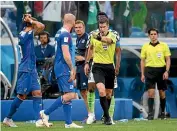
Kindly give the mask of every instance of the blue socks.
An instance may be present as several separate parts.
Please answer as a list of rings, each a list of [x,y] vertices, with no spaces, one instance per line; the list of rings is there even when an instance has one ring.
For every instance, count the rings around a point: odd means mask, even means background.
[[[65,123],[67,124],[71,124],[72,122],[71,114],[72,102],[70,101],[71,102],[67,102],[63,101],[62,96],[58,98],[49,108],[44,111],[45,114],[48,115],[54,111],[59,107],[63,106],[63,109],[65,117]]]
[[[56,101],[47,109],[43,112],[47,115],[48,115],[58,108],[59,106],[60,108],[63,104],[62,99],[62,97],[58,97]]]
[[[11,105],[10,111],[7,117],[7,118],[11,119],[12,117],[15,113],[23,101],[24,100],[22,100],[17,97],[13,100],[13,101]]]
[[[39,120],[40,118],[40,112],[42,108],[42,96],[35,96],[37,97],[33,96],[33,107],[35,116],[35,120]]]
[[[63,104],[63,109],[65,117],[65,123],[67,124],[71,124],[72,122],[71,114],[72,102],[71,102],[67,104]]]

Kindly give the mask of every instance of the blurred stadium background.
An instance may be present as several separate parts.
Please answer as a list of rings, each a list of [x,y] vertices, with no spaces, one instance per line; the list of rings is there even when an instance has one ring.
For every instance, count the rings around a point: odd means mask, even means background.
[[[121,37],[121,41],[122,53],[120,73],[118,79],[118,87],[115,91],[116,103],[117,101],[116,109],[116,113],[114,117],[116,120],[125,119],[131,119],[140,117],[140,112],[132,106],[132,100],[142,104],[142,96],[144,92],[144,86],[140,79],[140,60],[137,54],[140,53],[140,50],[143,43],[148,42],[147,34],[147,30],[152,27],[156,28],[160,31],[159,40],[166,42],[169,46],[172,54],[171,59],[171,64],[169,84],[166,92],[167,98],[166,113],[172,118],[177,118],[177,1],[101,1],[97,2],[81,1],[11,1],[1,1],[1,17],[12,33],[15,46],[17,50],[18,64],[20,61],[20,51],[18,47],[18,41],[17,37],[22,25],[22,17],[24,13],[29,13],[47,26],[45,30],[50,33],[51,40],[50,44],[55,46],[53,37],[57,31],[62,25],[62,18],[64,14],[69,12],[75,14],[77,18],[83,20],[86,25],[86,33],[97,28],[97,24],[96,15],[98,11],[106,12],[110,20],[110,28],[118,31]],[[1,20],[1,43],[0,47],[1,59],[1,73],[6,76],[9,82],[13,85],[14,75],[14,65],[15,63],[14,50],[7,31],[4,27]],[[4,118],[10,106],[11,100],[8,100],[11,92],[11,89],[8,84],[4,85],[1,81],[1,121]],[[75,100],[75,107],[73,104],[73,114],[74,120],[81,120],[86,116],[86,112],[84,104],[79,95],[79,100]],[[51,101],[61,94],[57,90],[53,89],[42,95],[44,96],[43,105],[44,108],[49,106]],[[23,121],[34,120],[32,107],[27,114],[23,114],[18,113],[14,116],[14,120]],[[58,109],[56,112],[52,113],[51,120],[64,120],[61,109]],[[31,100],[25,102],[19,110],[23,110],[26,106],[30,108]],[[156,131],[155,124],[158,123],[159,125],[167,124],[167,122],[156,121],[151,129]],[[96,106],[97,120],[101,117],[100,107]],[[136,127],[136,123],[130,123],[132,129],[137,131]],[[75,44],[76,35],[73,31],[72,36]],[[94,7],[94,12],[88,7],[92,4]],[[38,38],[33,39],[37,45]],[[141,127],[148,126],[144,123],[142,123]],[[169,128],[176,124],[169,124]],[[96,92],[96,98],[98,98],[98,92]],[[76,106],[80,103],[80,107]],[[175,123],[172,119],[171,123]],[[124,129],[124,125],[120,126]],[[176,130],[171,128],[171,131]],[[78,108],[80,112],[78,115]],[[13,99],[14,93],[11,99]]]

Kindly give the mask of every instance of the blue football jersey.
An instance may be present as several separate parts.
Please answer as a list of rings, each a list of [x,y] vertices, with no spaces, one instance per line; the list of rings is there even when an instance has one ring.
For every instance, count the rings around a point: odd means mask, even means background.
[[[86,33],[84,33],[83,36],[79,37],[77,37],[76,42],[75,55],[80,55],[84,57],[85,57],[86,47],[86,46],[88,39],[88,34]]]
[[[19,66],[19,71],[24,72],[31,72],[35,70],[36,68],[36,58],[34,48],[34,42],[33,40],[34,34],[33,30],[26,32],[22,31],[20,32],[18,37],[19,39],[19,44],[21,47],[22,55],[21,62]]]
[[[62,50],[62,45],[68,45],[69,47],[69,51],[72,59],[72,46],[73,46],[71,34],[64,28],[62,28],[56,33],[55,37],[55,41],[57,45],[56,55],[55,57],[54,68],[55,74],[57,78],[65,75],[70,75],[70,69],[66,62],[65,62]]]

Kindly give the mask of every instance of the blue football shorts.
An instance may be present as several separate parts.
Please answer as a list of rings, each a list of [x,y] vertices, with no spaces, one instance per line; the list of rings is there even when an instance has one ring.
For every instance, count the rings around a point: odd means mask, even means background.
[[[65,75],[57,78],[58,87],[61,93],[62,92],[64,93],[69,92],[75,92],[74,84],[73,80],[72,82],[68,82],[68,81],[70,77],[69,75]]]
[[[17,94],[26,94],[26,95],[33,91],[37,90],[41,90],[39,77],[38,76],[37,72],[29,73],[31,72],[18,72],[17,82],[16,91],[17,89]]]

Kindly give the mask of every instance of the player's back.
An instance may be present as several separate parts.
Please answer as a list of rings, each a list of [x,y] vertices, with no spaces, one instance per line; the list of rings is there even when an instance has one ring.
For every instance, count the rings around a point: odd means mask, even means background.
[[[64,52],[62,50],[62,46],[64,45],[68,45],[70,54],[72,58],[72,44],[73,46],[72,41],[71,35],[65,28],[61,28],[57,33],[55,36],[55,41],[57,44],[57,49],[55,59],[54,66],[55,74],[57,78],[64,75],[68,75],[70,74],[70,70],[69,67],[65,61],[63,54]]]
[[[21,47],[22,55],[21,62],[19,66],[19,71],[26,72],[30,72],[36,69],[36,58],[34,48],[34,43],[33,39],[34,33],[33,35],[33,30],[26,32],[25,31],[21,31],[18,38],[19,38],[19,44]]]

